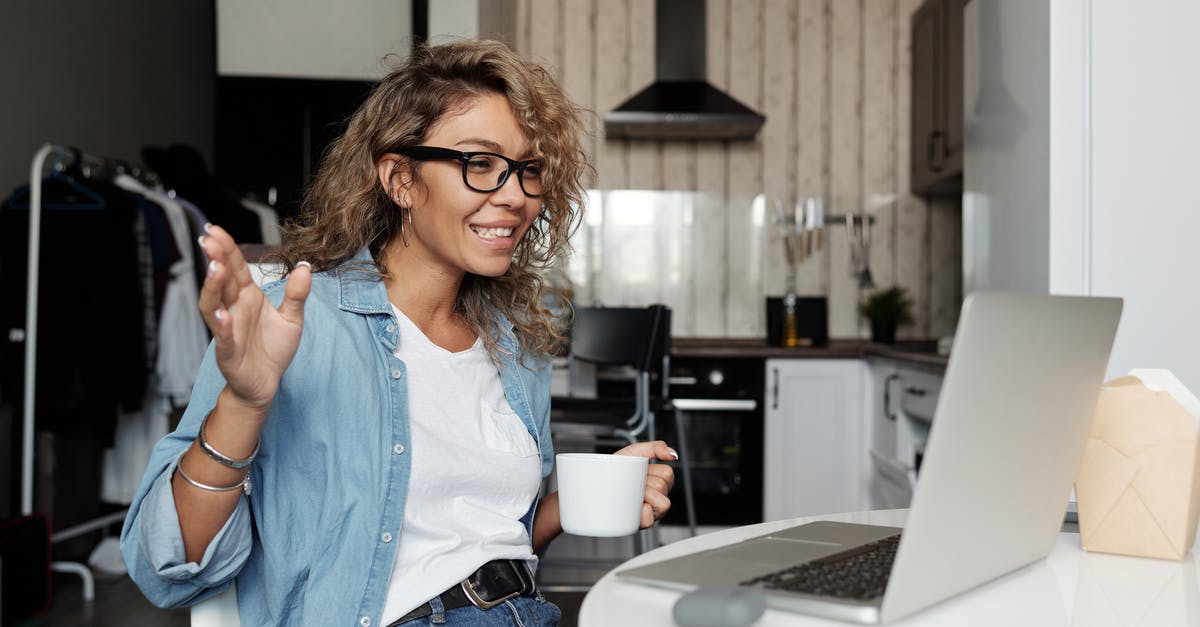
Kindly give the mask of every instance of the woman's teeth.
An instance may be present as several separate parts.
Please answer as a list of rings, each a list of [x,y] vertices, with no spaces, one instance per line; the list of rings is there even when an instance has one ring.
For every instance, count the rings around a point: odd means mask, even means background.
[[[513,231],[513,227],[495,228],[484,228],[472,226],[471,229],[481,236],[486,238],[507,237],[511,235]]]

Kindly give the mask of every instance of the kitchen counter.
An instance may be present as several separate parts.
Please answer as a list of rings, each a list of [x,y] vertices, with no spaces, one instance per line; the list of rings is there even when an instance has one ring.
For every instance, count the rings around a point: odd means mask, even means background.
[[[806,359],[849,359],[874,357],[898,360],[910,364],[944,371],[949,358],[936,353],[936,341],[910,340],[888,345],[862,340],[830,340],[827,345],[818,347],[785,347],[769,345],[763,339],[747,338],[672,338],[671,358],[704,358],[709,359],[732,358],[750,358],[773,359],[785,358]]]

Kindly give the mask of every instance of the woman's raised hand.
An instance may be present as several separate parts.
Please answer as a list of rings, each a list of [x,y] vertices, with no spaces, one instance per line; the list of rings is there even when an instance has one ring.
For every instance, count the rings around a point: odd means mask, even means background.
[[[311,284],[311,268],[303,261],[290,273],[279,308],[272,305],[252,279],[247,262],[231,236],[218,226],[207,225],[199,243],[208,258],[207,275],[199,296],[199,307],[204,320],[214,337],[217,365],[227,381],[227,389],[237,401],[265,413],[275,395],[280,379],[296,352],[301,336],[304,306]]]

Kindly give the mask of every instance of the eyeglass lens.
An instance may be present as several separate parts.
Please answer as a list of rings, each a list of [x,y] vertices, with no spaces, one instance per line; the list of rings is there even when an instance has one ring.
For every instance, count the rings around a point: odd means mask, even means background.
[[[495,155],[478,154],[470,157],[464,164],[464,175],[469,186],[476,191],[487,192],[496,190],[505,183],[510,172],[510,167],[515,170],[516,166],[510,166],[509,162]],[[527,163],[517,172],[521,188],[528,196],[539,196],[544,192],[541,175],[542,169],[540,163]]]

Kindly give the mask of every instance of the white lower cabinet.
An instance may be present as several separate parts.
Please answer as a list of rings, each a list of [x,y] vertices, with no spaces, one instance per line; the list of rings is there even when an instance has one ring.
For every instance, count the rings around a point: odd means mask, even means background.
[[[942,377],[940,370],[918,368],[887,359],[872,359],[869,364],[873,390],[867,401],[868,412],[869,470],[870,509],[908,508],[917,481],[919,465],[923,453],[939,395]]]
[[[868,367],[862,359],[776,359],[766,361],[766,394],[764,468],[764,520],[775,520],[810,515],[868,509],[869,464],[867,453],[869,443],[866,425],[866,400],[870,387]]]

